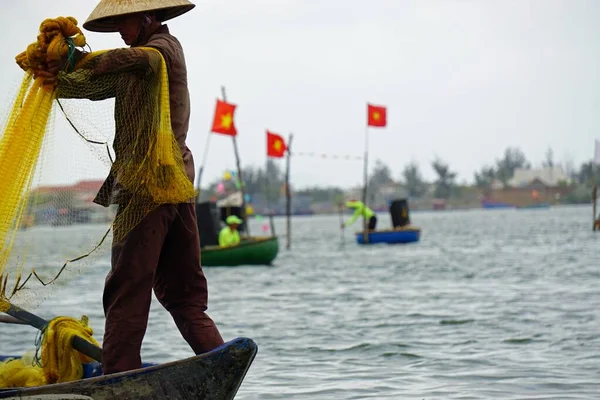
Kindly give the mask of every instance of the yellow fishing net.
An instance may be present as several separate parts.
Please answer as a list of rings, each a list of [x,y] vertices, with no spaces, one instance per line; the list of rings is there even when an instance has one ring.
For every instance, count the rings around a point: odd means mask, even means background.
[[[72,349],[71,344],[72,340],[75,335],[82,337],[96,345],[100,345],[92,336],[94,331],[88,325],[88,320],[85,315],[80,321],[67,317],[59,317],[50,321],[43,337],[39,354],[29,353],[20,358],[9,359],[0,363],[0,388],[38,386],[47,384],[67,382],[83,378],[83,363],[93,362],[90,358]]]
[[[185,171],[181,151],[171,128],[167,67],[160,52],[152,48],[116,49],[85,53],[77,59],[78,49],[87,45],[85,37],[72,17],[43,20],[37,40],[16,57],[16,62],[26,72],[3,122],[0,139],[0,311],[5,311],[9,301],[29,309],[34,308],[79,274],[87,266],[107,261],[111,241],[123,239],[152,209],[161,204],[186,202],[196,197],[196,192]],[[57,61],[65,66],[56,79],[48,79],[49,65]],[[108,176],[106,183],[100,189],[100,183]],[[115,201],[121,206],[116,214]]]

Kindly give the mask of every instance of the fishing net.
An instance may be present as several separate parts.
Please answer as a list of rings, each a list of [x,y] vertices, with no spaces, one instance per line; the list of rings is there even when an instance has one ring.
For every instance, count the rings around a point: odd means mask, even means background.
[[[185,202],[195,198],[196,192],[185,171],[181,151],[171,129],[167,68],[161,53],[153,48],[117,49],[91,52],[79,52],[87,45],[85,37],[72,17],[43,20],[36,41],[15,58],[17,63],[26,73],[13,98],[1,128],[0,145],[0,311],[5,311],[9,301],[28,309],[34,308],[90,266],[94,266],[110,249],[111,241],[122,239],[152,210],[160,204]],[[56,80],[48,79],[49,66],[54,60],[64,65]],[[114,202],[120,205],[117,214]]]
[[[41,338],[35,351],[31,351],[20,357],[6,359],[0,365],[0,388],[41,386],[46,384],[68,382],[83,378],[83,363],[93,362],[91,358],[73,350],[71,344],[73,337],[77,335],[94,344],[99,345],[93,337],[93,330],[88,325],[88,319],[84,316],[81,321],[67,317],[58,317],[49,322],[46,332]]]

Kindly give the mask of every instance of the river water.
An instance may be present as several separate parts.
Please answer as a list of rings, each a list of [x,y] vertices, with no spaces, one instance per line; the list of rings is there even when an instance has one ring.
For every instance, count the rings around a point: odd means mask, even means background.
[[[590,206],[527,210],[479,210],[448,212],[413,212],[412,222],[423,229],[420,244],[359,247],[348,229],[342,238],[337,216],[294,217],[292,250],[285,250],[284,219],[276,219],[276,232],[281,235],[279,255],[273,267],[204,268],[209,282],[209,311],[227,341],[241,335],[256,340],[260,350],[236,398],[244,399],[600,399],[600,253],[598,249],[600,234],[592,232]],[[57,315],[87,315],[99,341],[103,334],[102,287],[110,258],[106,257],[59,293],[42,304],[35,312],[47,318]],[[145,361],[164,362],[192,355],[168,315],[154,299],[142,354]],[[30,327],[7,325],[0,326],[4,354],[19,354],[32,347],[36,332]],[[90,230],[94,227],[52,228],[47,252],[69,245],[79,229]],[[380,228],[389,226],[389,217],[384,214],[379,216]],[[259,233],[259,223],[250,226]]]

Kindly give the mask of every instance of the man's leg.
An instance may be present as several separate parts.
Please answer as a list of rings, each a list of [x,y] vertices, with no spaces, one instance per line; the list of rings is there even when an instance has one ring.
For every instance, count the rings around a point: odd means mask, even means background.
[[[199,238],[194,203],[178,204],[178,213],[166,238],[156,274],[154,289],[157,298],[161,303],[171,314],[182,335],[197,355],[211,350],[224,343],[220,333],[213,320],[206,314],[208,297],[207,282],[201,267]]]
[[[152,210],[122,241],[113,244],[112,255],[112,268],[106,278],[103,299],[104,310],[106,318],[102,357],[103,374],[108,374],[141,368],[141,358],[140,353],[142,341],[146,331],[154,278],[163,242],[175,214],[174,205],[164,205]]]
[[[372,216],[369,220],[369,224],[368,226],[369,230],[375,230],[376,228],[377,222],[377,218],[376,216]]]

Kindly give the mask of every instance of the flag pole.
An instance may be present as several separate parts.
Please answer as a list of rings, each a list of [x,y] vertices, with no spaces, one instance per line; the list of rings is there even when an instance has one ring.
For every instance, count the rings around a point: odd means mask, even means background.
[[[197,179],[197,187],[198,191],[200,191],[201,187],[201,180],[203,173],[204,167],[205,167],[208,154],[208,149],[210,144],[210,140],[213,133],[209,132],[205,145],[204,149],[204,153],[202,158],[202,162],[200,167]],[[200,196],[200,192],[197,196],[199,197]]]
[[[593,220],[593,231],[595,231],[599,228],[596,220],[600,221],[600,218],[596,217],[597,200],[597,196],[598,186],[596,182],[596,174],[598,166],[598,162],[600,161],[600,142],[596,139],[595,141],[594,158],[592,162],[593,177],[594,181],[592,192],[592,198]]]
[[[238,180],[240,184],[240,190],[242,198],[241,207],[241,213],[244,226],[245,235],[249,237],[250,231],[247,221],[246,210],[245,198],[244,185],[243,179],[242,172],[240,165],[239,151],[238,150],[236,136],[232,136],[235,157],[238,176]],[[221,86],[223,101],[227,102],[225,87]]]
[[[362,196],[362,200],[364,207],[367,207],[367,202],[368,180],[368,164],[369,142],[369,133],[368,120],[365,129],[365,142],[364,165],[363,177],[364,179],[364,184]],[[364,210],[363,211],[363,238],[366,245],[369,241],[369,237],[367,229],[368,228],[367,221]]]
[[[597,198],[597,189],[598,189],[596,184],[594,184],[592,192],[592,199],[593,219],[593,231],[597,230],[596,216]]]
[[[293,136],[291,132],[288,139],[287,148],[286,170],[285,175],[285,183],[286,205],[286,239],[287,237],[286,249],[290,250],[291,246],[291,197],[289,181],[290,177],[291,147]]]
[[[344,208],[343,194],[342,197],[338,197],[339,202],[338,203],[338,208],[340,224],[340,231],[341,241],[340,243],[343,248],[344,244],[344,214],[343,216],[344,210],[343,206]]]
[[[264,189],[265,199],[266,209],[268,213],[269,217],[272,213],[271,209],[270,192],[270,185],[268,172],[269,160],[269,156],[267,152],[265,160],[264,180],[264,184],[263,191]]]

